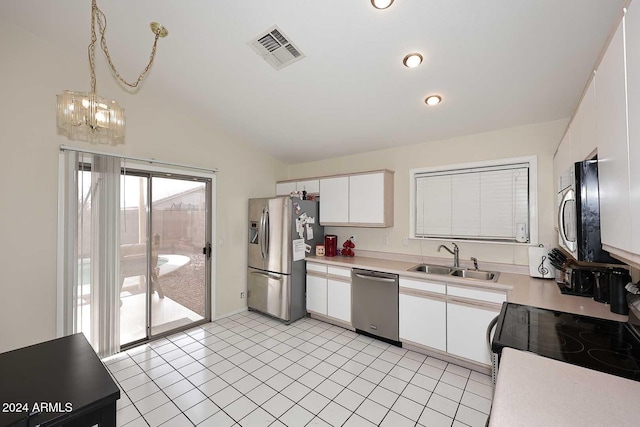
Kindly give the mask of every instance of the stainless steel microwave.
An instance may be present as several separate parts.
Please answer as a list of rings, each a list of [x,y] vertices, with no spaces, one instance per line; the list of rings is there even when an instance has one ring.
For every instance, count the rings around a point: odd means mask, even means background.
[[[559,178],[558,195],[558,240],[561,247],[579,261],[607,263],[620,263],[602,249],[600,227],[600,217],[598,175],[598,163],[595,159],[575,163]]]

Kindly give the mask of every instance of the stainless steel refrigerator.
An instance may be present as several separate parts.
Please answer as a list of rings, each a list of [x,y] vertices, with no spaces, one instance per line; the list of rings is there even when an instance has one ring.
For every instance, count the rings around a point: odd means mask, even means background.
[[[321,243],[324,237],[323,228],[319,224],[319,215],[318,202],[288,197],[249,199],[249,233],[248,256],[247,289],[248,305],[249,309],[262,312],[290,323],[306,315],[306,280],[304,256],[304,245],[308,245],[311,251],[315,251],[315,245]],[[301,234],[304,242],[300,242]]]

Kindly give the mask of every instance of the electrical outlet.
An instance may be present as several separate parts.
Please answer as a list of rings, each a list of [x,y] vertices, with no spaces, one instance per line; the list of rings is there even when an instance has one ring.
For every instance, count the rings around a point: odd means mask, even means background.
[[[402,240],[402,245],[404,246],[408,246],[409,244],[409,238],[407,237],[403,237]]]
[[[243,299],[244,299],[245,295],[245,293],[243,292],[240,293],[240,298]]]
[[[389,236],[384,236],[383,238],[383,242],[385,245],[389,244]]]

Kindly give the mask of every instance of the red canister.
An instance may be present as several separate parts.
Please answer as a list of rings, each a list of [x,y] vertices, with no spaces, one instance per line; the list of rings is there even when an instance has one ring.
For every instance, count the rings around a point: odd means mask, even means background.
[[[325,235],[325,256],[329,257],[333,257],[337,255],[337,236],[335,235]]]

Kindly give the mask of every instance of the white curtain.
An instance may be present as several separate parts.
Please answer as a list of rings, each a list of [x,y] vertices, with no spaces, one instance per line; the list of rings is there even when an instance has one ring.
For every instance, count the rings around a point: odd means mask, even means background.
[[[83,332],[100,357],[106,357],[120,351],[120,286],[119,269],[120,227],[120,184],[121,158],[83,153],[67,150],[63,154],[64,179],[62,205],[64,244],[62,271],[64,310],[64,334]]]

